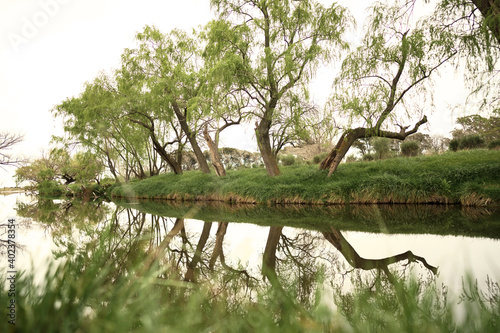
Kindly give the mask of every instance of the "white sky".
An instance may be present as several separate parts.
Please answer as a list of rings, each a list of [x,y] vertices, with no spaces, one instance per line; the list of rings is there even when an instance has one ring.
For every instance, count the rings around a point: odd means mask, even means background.
[[[127,47],[134,47],[134,35],[146,25],[154,25],[164,32],[177,28],[189,30],[206,23],[213,17],[207,0],[58,0],[0,0],[0,130],[24,134],[24,141],[15,147],[13,153],[35,158],[47,150],[52,135],[63,135],[61,125],[50,113],[51,108],[66,98],[80,93],[85,82],[91,80],[102,70],[109,70],[119,65],[121,52]],[[450,73],[439,81],[435,89],[436,109],[430,116],[426,131],[447,135],[454,125],[454,120],[458,115],[450,115],[450,107],[465,100],[467,93],[463,88],[461,76]],[[231,130],[231,133],[221,144],[249,150],[256,147],[251,128]],[[320,101],[324,100],[330,90],[334,74],[326,69],[317,74],[316,83],[312,85],[312,96]],[[358,19],[371,0],[357,1],[338,1],[348,7]],[[0,169],[0,187],[15,185],[12,179],[13,167],[6,170]],[[357,26],[362,26],[363,21],[359,21]]]

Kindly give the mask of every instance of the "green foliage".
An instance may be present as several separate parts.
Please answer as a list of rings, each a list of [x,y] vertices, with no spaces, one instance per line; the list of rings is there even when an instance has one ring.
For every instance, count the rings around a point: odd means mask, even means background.
[[[470,134],[472,135],[467,135],[460,137],[461,138],[451,140],[449,146],[451,151],[464,150],[473,149],[477,149],[481,148],[485,146],[485,142],[483,138],[479,135],[475,134]]]
[[[367,153],[363,155],[362,158],[363,161],[371,161],[375,160],[375,155],[371,153]]]
[[[455,151],[459,150],[460,142],[460,140],[458,139],[452,139],[449,143],[449,149],[453,151]]]
[[[377,138],[373,140],[372,144],[375,151],[375,156],[376,154],[377,159],[383,159],[389,157],[390,153],[390,140],[387,138],[380,137],[382,138]]]
[[[295,164],[297,159],[294,155],[290,154],[286,155],[280,155],[279,159],[281,162],[283,166],[288,166],[293,165]]]
[[[434,33],[438,34],[444,33],[457,42],[457,50],[461,66],[466,68],[464,78],[474,95],[483,102],[478,104],[480,112],[498,109],[499,86],[496,71],[498,67],[500,35],[500,23],[498,19],[498,3],[494,1],[479,1],[448,0],[437,2],[436,10],[431,17],[438,24]]]
[[[415,141],[404,141],[401,145],[400,147],[402,155],[406,157],[411,157],[416,156],[420,154],[420,148],[421,150],[419,143]]]
[[[321,61],[329,60],[347,46],[343,35],[350,24],[350,19],[345,9],[335,4],[326,7],[314,0],[298,1],[271,1],[251,2],[240,0],[215,0],[210,2],[219,15],[218,20],[209,24],[206,34],[208,44],[205,53],[209,62],[218,62],[221,66],[220,76],[226,81],[225,85],[243,89],[255,103],[252,112],[257,119],[258,129],[256,137],[261,151],[265,158],[269,174],[278,174],[276,155],[286,143],[309,139],[310,135],[304,115],[312,110],[308,104],[309,95],[307,85]]]
[[[346,163],[350,163],[358,161],[358,158],[354,155],[348,155],[346,158]]]
[[[52,195],[58,195],[62,194],[63,190],[59,188],[59,182],[63,181],[69,184],[74,182],[85,183],[89,183],[97,180],[100,175],[104,170],[102,163],[96,156],[90,152],[79,152],[71,157],[66,149],[53,149],[48,158],[41,158],[21,167],[16,170],[16,180],[17,184],[27,181],[34,187],[38,189],[41,194]]]
[[[37,186],[40,195],[47,196],[59,196],[63,194],[63,190],[61,186],[56,181],[50,180],[44,180]]]
[[[487,147],[489,148],[487,149],[499,149],[500,147],[500,139],[496,139],[498,140],[493,140],[489,142]]]
[[[477,149],[483,147],[485,142],[483,138],[479,135],[468,135],[461,138],[459,145],[459,149]]]
[[[385,121],[412,117],[413,113],[408,107],[422,102],[422,94],[430,93],[428,78],[454,55],[454,41],[450,40],[448,34],[432,34],[435,24],[429,21],[417,21],[412,10],[413,2],[389,4],[377,1],[370,9],[370,16],[364,29],[365,34],[361,45],[350,53],[343,62],[340,74],[335,81],[335,92],[331,100],[332,108],[337,109],[351,119],[350,123],[364,123],[367,128],[373,128],[373,136],[385,136],[376,134]]]
[[[325,152],[314,156],[313,159],[313,163],[318,164],[328,155],[328,152]]]

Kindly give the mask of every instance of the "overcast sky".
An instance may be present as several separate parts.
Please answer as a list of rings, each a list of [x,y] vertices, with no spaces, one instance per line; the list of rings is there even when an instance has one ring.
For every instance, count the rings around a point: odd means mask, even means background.
[[[50,113],[51,108],[66,98],[81,93],[84,82],[92,80],[101,70],[109,70],[119,65],[121,54],[124,48],[134,46],[134,35],[146,25],[154,25],[164,32],[177,28],[188,30],[207,23],[213,16],[207,0],[39,0],[0,0],[0,132],[6,131],[24,134],[24,142],[15,147],[14,153],[35,157],[47,150],[52,135],[62,135],[61,125]],[[450,115],[451,106],[464,102],[466,94],[461,83],[462,77],[451,72],[439,80],[435,90],[436,110],[431,114],[425,132],[447,134],[452,129],[456,115]],[[231,139],[226,138],[224,144],[242,149],[255,149],[251,129],[233,130]],[[319,101],[324,101],[333,80],[333,74],[325,70],[319,73],[312,87],[312,95]],[[369,1],[338,1],[350,8],[354,15],[359,18]],[[10,167],[7,171],[0,169],[0,187],[15,185],[11,177],[14,169]]]

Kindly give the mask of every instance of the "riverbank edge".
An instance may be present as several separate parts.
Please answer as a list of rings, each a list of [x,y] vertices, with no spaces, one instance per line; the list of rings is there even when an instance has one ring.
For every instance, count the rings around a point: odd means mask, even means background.
[[[289,205],[381,204],[443,204],[469,206],[484,206],[495,205],[500,202],[500,151],[475,150],[432,156],[423,156],[411,158],[399,158],[379,161],[347,163],[341,165],[334,175],[327,177],[327,172],[318,170],[316,165],[309,165],[282,167],[282,174],[277,177],[268,177],[264,169],[246,169],[229,171],[226,177],[218,177],[213,174],[203,174],[197,171],[187,172],[181,175],[165,174],[138,181],[113,185],[108,194],[113,199],[145,199],[181,201],[201,201],[248,204]]]

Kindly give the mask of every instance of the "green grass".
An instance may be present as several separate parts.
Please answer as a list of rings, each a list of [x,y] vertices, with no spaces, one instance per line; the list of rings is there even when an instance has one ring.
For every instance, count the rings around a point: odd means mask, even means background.
[[[229,170],[226,177],[217,177],[213,174],[206,175],[196,171],[188,172],[181,175],[164,174],[141,181],[128,183],[113,187],[111,197],[148,198],[189,201],[198,200],[250,203],[288,204],[385,203],[449,203],[467,205],[486,205],[500,202],[500,150],[471,150],[432,156],[424,156],[342,164],[331,177],[327,177],[327,171],[318,171],[317,166],[306,165],[281,167],[282,174],[277,177],[269,177],[264,169]]]
[[[233,276],[213,276],[211,281],[203,284],[189,283],[165,277],[160,266],[145,272],[138,266],[117,270],[111,262],[96,260],[96,256],[105,256],[100,247],[96,247],[91,262],[74,260],[48,272],[40,286],[35,285],[34,273],[21,273],[17,275],[16,319],[15,326],[8,323],[5,314],[0,323],[0,331],[7,332],[51,333],[57,332],[304,332],[497,332],[500,324],[500,298],[498,284],[492,283],[488,292],[479,291],[474,283],[465,285],[461,296],[451,298],[435,284],[416,279],[402,280],[389,284],[385,279],[371,279],[367,281],[353,276],[354,289],[344,292],[341,287],[333,289],[333,298],[337,308],[333,309],[320,302],[322,292],[319,287],[309,306],[297,302],[295,284],[283,284],[281,288],[262,282],[249,285]],[[7,292],[1,292],[0,302],[6,314],[10,299]],[[455,315],[454,311],[459,301],[464,311],[464,321]],[[254,290],[253,297],[249,297],[245,292],[249,288]],[[0,273],[1,280],[6,281],[6,274]]]

